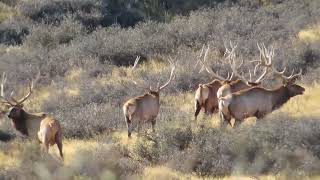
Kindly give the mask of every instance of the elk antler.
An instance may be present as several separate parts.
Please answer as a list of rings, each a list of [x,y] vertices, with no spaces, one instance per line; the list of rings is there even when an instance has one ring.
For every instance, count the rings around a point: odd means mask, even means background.
[[[286,69],[285,67],[284,70],[280,72],[274,69],[273,69],[275,74],[281,78],[285,83],[292,82],[290,81],[296,80],[294,79],[302,75],[302,69],[300,69],[299,73],[295,74],[294,73],[294,68],[290,76],[287,76],[289,77],[283,75]]]
[[[228,73],[228,78],[225,78],[221,76],[217,73],[213,72],[213,70],[212,69],[207,67],[205,63],[205,62],[207,58],[210,47],[208,46],[205,52],[203,60],[202,61],[200,57],[198,61],[199,62],[202,64],[202,67],[200,71],[199,70],[199,74],[204,68],[206,71],[207,72],[214,77],[222,81],[228,81],[228,80],[233,78],[233,73],[230,78],[229,74]]]
[[[250,62],[258,62],[255,67],[254,70],[254,74],[256,74],[257,68],[260,66],[266,67],[272,69],[273,69],[272,65],[272,61],[274,56],[274,48],[272,45],[269,51],[265,46],[263,42],[262,45],[259,45],[259,43],[257,43],[257,46],[259,50],[260,54],[260,59],[258,60],[254,60]]]
[[[142,56],[137,56],[135,60],[134,65],[133,64],[132,69],[136,69],[135,68],[137,65],[141,57]]]
[[[0,86],[0,98],[3,100],[0,102],[5,103],[9,105],[14,106],[14,104],[9,101],[5,96],[4,91],[4,86],[6,82],[7,78],[6,74],[4,71],[2,75],[2,80]]]
[[[248,84],[253,83],[261,83],[262,79],[264,78],[267,73],[267,67],[265,67],[263,72],[257,80],[253,81],[252,79],[252,75],[250,69],[249,72],[249,77],[250,77],[248,81],[246,78],[239,74],[237,70],[243,63],[243,59],[240,60],[242,60],[240,66],[238,66],[238,68],[237,67],[235,61],[235,57],[237,56],[233,55],[229,57],[231,58],[230,59],[229,62],[234,74],[236,74],[237,77],[242,80]]]
[[[158,89],[157,87],[158,91],[160,91],[170,84],[170,83],[174,77],[175,75],[174,76],[175,65],[171,57],[169,56],[168,62],[169,61],[171,67],[171,71],[170,76],[167,82],[159,88]]]
[[[205,47],[205,45],[204,43],[201,49],[200,53],[198,57],[198,62],[197,60],[195,67],[194,65],[195,69],[198,65],[200,61],[200,60],[202,57],[203,52]]]
[[[255,66],[255,70],[253,71],[256,71],[257,67],[261,66],[265,67],[265,72],[267,69],[271,69],[274,74],[275,74],[284,80],[286,83],[291,81],[295,79],[297,77],[302,75],[302,69],[300,69],[300,72],[296,74],[294,74],[294,69],[289,77],[282,75],[285,73],[286,69],[286,67],[281,71],[277,71],[274,67],[272,63],[272,62],[274,55],[274,47],[271,47],[270,50],[267,49],[263,43],[261,47],[258,42],[257,45],[260,52],[260,60],[255,60],[250,62],[257,62],[259,63]],[[266,75],[266,72],[265,73]]]
[[[32,93],[33,92],[34,84],[36,84],[40,77],[40,70],[37,74],[35,79],[31,80],[31,82],[29,82],[29,90],[28,94],[24,96],[24,97],[19,100],[15,100],[12,96],[11,98],[16,102],[17,102],[16,106],[19,105],[21,105],[24,101],[28,99]]]
[[[135,70],[135,69],[138,64],[141,57],[142,56],[137,56],[133,65],[131,68],[132,71]],[[146,89],[147,87],[141,85],[134,80],[132,78],[130,81],[134,83],[135,85],[140,87],[141,88]],[[148,88],[151,89],[151,88],[152,87]]]
[[[232,42],[233,41],[229,41],[230,46],[231,50],[229,49],[228,48],[225,42],[224,45],[224,46],[226,50],[225,51],[224,56],[226,56],[226,59],[235,58],[235,49],[237,48],[238,44],[237,42],[234,46]]]

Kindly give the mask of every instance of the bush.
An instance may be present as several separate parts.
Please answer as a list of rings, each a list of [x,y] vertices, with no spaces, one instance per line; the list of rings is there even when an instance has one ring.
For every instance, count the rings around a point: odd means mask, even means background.
[[[10,19],[5,21],[1,23],[0,28],[0,44],[11,45],[21,45],[24,39],[30,32],[29,27],[31,22],[23,18],[17,18],[15,19]]]

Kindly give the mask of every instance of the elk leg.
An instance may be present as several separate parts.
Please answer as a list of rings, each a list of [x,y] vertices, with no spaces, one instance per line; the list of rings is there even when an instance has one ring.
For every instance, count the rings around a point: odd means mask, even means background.
[[[156,121],[157,120],[153,119],[151,121],[152,128],[152,132],[155,132],[155,129]]]
[[[195,112],[194,117],[195,115],[195,120],[197,120],[197,117],[201,109],[201,107],[198,101],[196,101],[195,106],[195,110],[196,108]]]
[[[258,113],[260,112],[256,113],[256,118],[259,119],[259,120],[264,118],[265,116],[265,114],[263,113]]]
[[[209,112],[208,103],[208,99],[206,99],[204,105],[205,109],[204,107],[205,111],[205,113],[207,116]]]
[[[62,160],[64,159],[62,149],[63,145],[62,144],[62,140],[61,133],[62,132],[58,131],[55,137],[55,139],[57,146],[58,147],[60,156]]]
[[[227,125],[231,123],[231,118],[227,117],[222,113],[224,112],[219,112],[220,120],[220,128],[222,129],[226,129]]]
[[[142,123],[141,125],[141,121],[139,121],[138,124],[138,134],[140,134]]]
[[[49,151],[49,143],[47,137],[44,138],[44,144],[43,142],[44,145],[45,151],[48,155]]]
[[[235,119],[234,128],[237,128],[241,125],[242,121],[241,119]]]
[[[125,116],[125,119],[127,127],[128,133],[128,137],[131,138],[132,127],[132,123],[128,116]]]

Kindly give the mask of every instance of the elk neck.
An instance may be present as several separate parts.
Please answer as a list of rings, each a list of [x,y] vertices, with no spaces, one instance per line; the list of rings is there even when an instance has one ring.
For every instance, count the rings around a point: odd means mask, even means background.
[[[284,104],[291,98],[289,92],[289,91],[286,86],[281,86],[281,87],[277,89],[272,92],[273,94],[273,105],[272,109],[274,110],[279,108]]]
[[[29,135],[27,127],[27,123],[26,122],[28,117],[26,116],[28,116],[26,112],[22,109],[21,108],[20,116],[16,118],[12,118],[12,121],[14,125],[15,129],[22,133],[22,134],[27,136]]]
[[[158,98],[160,93],[160,91],[150,91],[147,93]]]
[[[249,87],[246,83],[241,80],[235,80],[237,81],[233,81],[230,83],[229,84],[231,88],[232,93],[233,92],[236,92]]]

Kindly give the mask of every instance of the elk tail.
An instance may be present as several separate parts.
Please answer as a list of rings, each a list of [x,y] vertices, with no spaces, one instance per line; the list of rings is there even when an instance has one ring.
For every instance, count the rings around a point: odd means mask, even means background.
[[[199,104],[203,103],[201,101],[203,97],[202,98],[203,94],[203,91],[202,93],[203,89],[203,84],[199,84],[199,86],[197,90],[196,89],[195,101],[198,101]]]
[[[125,118],[127,122],[131,120],[131,116],[135,113],[136,109],[136,104],[125,104],[123,107],[123,111]]]

